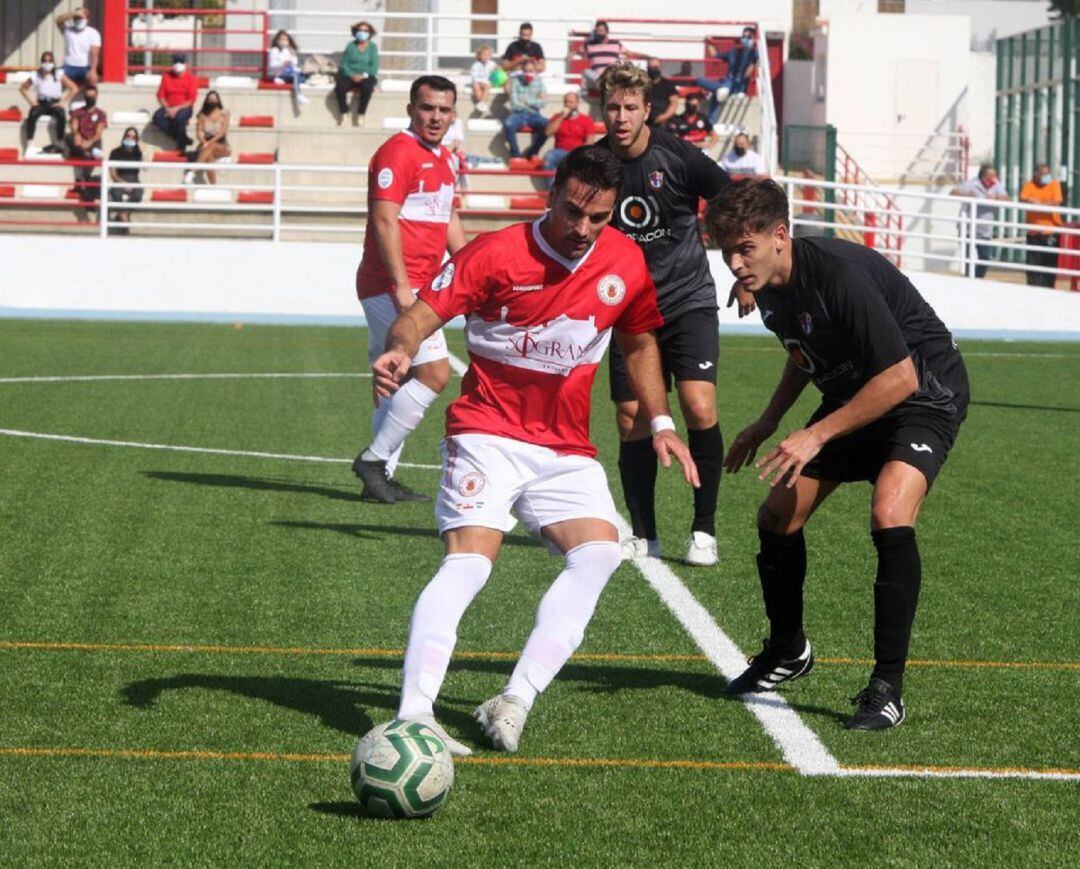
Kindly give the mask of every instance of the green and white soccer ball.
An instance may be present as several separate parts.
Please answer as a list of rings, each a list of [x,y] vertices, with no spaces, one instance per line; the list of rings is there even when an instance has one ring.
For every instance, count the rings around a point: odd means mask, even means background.
[[[420,818],[430,816],[446,801],[453,783],[454,769],[451,756],[445,744],[427,725],[413,721],[394,720],[377,726],[362,737],[354,750],[350,767],[351,784],[364,812],[375,817],[394,819]]]

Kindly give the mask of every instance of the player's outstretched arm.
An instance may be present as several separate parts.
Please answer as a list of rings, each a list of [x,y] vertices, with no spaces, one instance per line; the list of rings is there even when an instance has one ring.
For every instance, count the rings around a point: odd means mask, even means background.
[[[412,359],[417,353],[420,343],[444,325],[443,321],[425,301],[418,300],[398,316],[391,326],[386,339],[385,352],[376,359],[372,366],[376,399],[390,397],[405,382],[411,368]]]
[[[739,433],[731,445],[724,462],[725,469],[730,473],[735,473],[752,462],[760,445],[775,432],[786,413],[799,397],[809,380],[808,376],[788,358],[779,383],[769,403],[758,420]]]
[[[389,200],[377,199],[372,202],[372,209],[368,223],[367,231],[374,233],[376,248],[389,276],[395,285],[395,291],[391,297],[399,311],[407,309],[413,302],[413,294],[405,264],[399,218],[401,207],[399,203]]]
[[[659,348],[654,334],[650,332],[633,334],[616,331],[615,336],[625,360],[628,380],[639,405],[639,412],[649,419],[653,435],[653,446],[663,467],[670,467],[672,458],[679,462],[683,470],[685,480],[696,489],[700,486],[698,471],[686,445],[676,436],[674,423],[671,417],[662,370]]]

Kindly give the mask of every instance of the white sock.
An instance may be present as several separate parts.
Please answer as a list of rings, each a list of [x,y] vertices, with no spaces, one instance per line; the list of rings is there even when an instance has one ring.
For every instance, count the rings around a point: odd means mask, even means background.
[[[380,460],[387,461],[401,449],[406,438],[420,424],[426,411],[437,398],[438,394],[416,379],[411,379],[403,386],[386,402],[379,402],[386,405],[387,410],[376,430],[371,444],[365,452],[365,458],[369,454]]]
[[[389,400],[382,400],[372,413],[372,433],[378,433],[389,410]],[[386,468],[388,479],[393,477],[403,449],[403,443],[386,461]],[[373,461],[378,460],[369,447],[364,449],[361,458],[366,461]]]
[[[538,694],[546,688],[583,640],[585,631],[606,584],[621,562],[621,550],[619,544],[613,542],[595,541],[579,545],[566,553],[566,565],[544,596],[538,608],[535,627],[503,693],[517,697],[530,707]]]
[[[457,638],[457,627],[466,609],[490,576],[493,564],[485,556],[477,554],[456,554],[446,556],[438,571],[419,596],[412,615],[408,644],[404,662],[402,692],[398,714],[399,718],[431,714],[448,666]]]

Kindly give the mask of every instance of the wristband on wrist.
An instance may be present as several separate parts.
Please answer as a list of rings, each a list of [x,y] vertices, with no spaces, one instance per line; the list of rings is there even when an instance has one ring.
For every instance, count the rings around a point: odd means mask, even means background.
[[[672,431],[676,430],[676,426],[672,417],[668,415],[660,415],[653,418],[650,423],[651,432],[654,437],[664,431]]]

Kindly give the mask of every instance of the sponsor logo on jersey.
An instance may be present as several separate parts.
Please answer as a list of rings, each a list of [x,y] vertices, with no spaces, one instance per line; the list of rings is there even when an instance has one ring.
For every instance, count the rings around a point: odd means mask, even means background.
[[[783,341],[784,345],[792,360],[801,370],[812,376],[816,371],[816,366],[813,361],[807,348],[797,339],[788,339],[786,337]]]
[[[715,364],[711,361],[706,361],[698,363],[699,369],[704,370],[708,370]]]
[[[659,209],[655,199],[651,197],[630,196],[623,201],[620,207],[620,217],[623,223],[630,228],[637,229],[653,228],[659,225]]]
[[[543,289],[545,285],[541,284],[520,285],[512,285],[511,290],[513,292],[535,292]]]
[[[650,187],[658,190],[663,186],[664,180],[664,173],[658,170],[650,173],[649,178]]]
[[[612,306],[618,305],[624,298],[626,293],[626,289],[624,281],[617,274],[607,274],[598,281],[597,288],[597,293],[601,302],[607,305]]]
[[[933,453],[933,449],[928,445],[924,443],[920,444],[911,443],[910,445],[912,450],[916,452],[922,452]]]
[[[437,292],[449,287],[453,280],[455,271],[455,264],[449,261],[445,266],[433,280],[431,284],[431,289]]]
[[[476,471],[472,471],[465,474],[460,480],[458,486],[458,492],[463,497],[472,497],[477,495],[485,488],[486,482],[486,477],[480,472]]]
[[[587,319],[571,319],[564,314],[547,322],[534,325],[515,325],[504,320],[488,321],[470,315],[466,329],[469,353],[503,364],[567,377],[577,366],[599,364],[610,340],[610,328],[597,332],[595,317],[590,315]],[[504,307],[503,318],[507,311]]]
[[[812,316],[807,312],[803,312],[798,315],[798,319],[801,327],[804,334],[809,335],[812,330]]]
[[[390,187],[394,180],[394,173],[388,166],[380,171],[377,177],[377,181],[379,188],[384,190]]]

